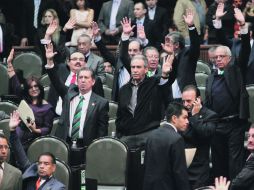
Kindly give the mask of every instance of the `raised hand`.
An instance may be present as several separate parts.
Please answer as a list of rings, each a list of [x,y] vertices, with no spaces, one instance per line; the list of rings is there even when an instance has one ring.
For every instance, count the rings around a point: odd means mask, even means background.
[[[58,27],[58,24],[56,20],[53,20],[49,25],[46,31],[45,36],[50,37],[51,37]]]
[[[92,21],[91,25],[92,27],[93,37],[97,37],[100,36],[100,28],[99,28],[97,23],[93,21]]]
[[[194,11],[191,9],[186,9],[186,11],[185,15],[183,15],[184,20],[187,25],[190,26],[194,25],[194,21],[193,23],[194,17]]]
[[[131,26],[131,19],[129,19],[126,17],[125,16],[121,22],[122,27],[123,29],[123,33],[127,35],[130,35],[131,34],[133,29],[135,26],[136,25]]]
[[[14,58],[14,49],[12,48],[7,59],[7,62],[8,66],[13,64],[12,63],[12,62]]]
[[[162,77],[168,77],[168,76],[172,69],[172,66],[174,58],[174,54],[172,53],[171,55],[165,56],[163,60],[162,71]]]
[[[224,3],[219,3],[217,7],[215,16],[217,20],[220,20],[227,12],[226,10],[224,13]]]
[[[229,189],[230,181],[226,181],[228,180],[224,177],[222,176],[218,178],[215,178],[215,187],[213,187],[213,190],[227,190]]]
[[[67,30],[70,30],[74,28],[75,28],[76,22],[76,20],[72,18],[70,18],[65,25],[63,29],[66,33]]]
[[[239,8],[234,8],[235,15],[234,13],[234,15],[236,19],[239,23],[240,25],[244,25],[245,23],[245,19],[243,14]]]
[[[146,34],[145,33],[144,26],[140,25],[138,25],[137,28],[137,37],[141,39],[142,41],[146,39]]]
[[[18,111],[12,111],[14,112],[10,114],[10,116],[9,127],[10,131],[15,131],[17,126],[18,126],[21,121],[19,115]]]
[[[50,44],[45,45],[45,55],[47,59],[48,60],[52,60],[53,58],[57,53],[58,52],[54,52],[53,48],[53,44],[52,43],[48,43]]]

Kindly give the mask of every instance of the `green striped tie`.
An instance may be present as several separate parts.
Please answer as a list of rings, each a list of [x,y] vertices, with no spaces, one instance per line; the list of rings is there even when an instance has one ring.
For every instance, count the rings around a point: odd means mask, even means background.
[[[79,138],[79,134],[80,122],[82,109],[84,97],[82,96],[80,96],[80,100],[76,109],[75,112],[72,125],[72,130],[71,134],[72,140],[77,140],[78,136]]]

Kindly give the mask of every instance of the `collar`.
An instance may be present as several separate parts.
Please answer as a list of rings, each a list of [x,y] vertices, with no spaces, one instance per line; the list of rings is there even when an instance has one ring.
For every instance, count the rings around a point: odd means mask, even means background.
[[[85,53],[85,57],[88,57],[91,53],[90,49],[89,51],[86,55]]]
[[[4,171],[4,161],[1,165],[0,163],[0,170],[2,168]]]
[[[176,132],[178,132],[176,127],[172,124],[168,122],[165,123],[172,127],[175,131]]]
[[[145,17],[144,15],[143,18],[137,19],[136,18],[136,22],[143,23],[144,23]]]
[[[130,81],[132,85],[136,86],[140,86],[143,82],[145,78],[145,76],[142,80],[137,83],[137,82],[133,80],[133,79],[132,77]]]
[[[92,90],[90,90],[90,91],[83,95],[80,93],[79,92],[79,97],[83,96],[84,98],[84,100],[89,100],[91,96],[92,92]]]
[[[152,8],[148,8],[148,10],[155,10],[157,6],[156,5]]]

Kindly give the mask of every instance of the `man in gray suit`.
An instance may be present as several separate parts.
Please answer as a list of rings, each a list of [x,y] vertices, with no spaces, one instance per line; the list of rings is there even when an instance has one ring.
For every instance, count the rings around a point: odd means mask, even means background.
[[[11,165],[6,162],[8,155],[9,151],[9,147],[7,137],[1,133],[0,134],[0,189],[5,190],[21,190],[22,188],[22,175],[21,171]]]
[[[110,0],[112,1],[105,2],[102,7],[100,11],[99,17],[97,22],[98,22],[99,27],[104,41],[108,44],[118,44],[122,30],[121,23],[120,23],[124,17],[130,18],[133,19],[134,17],[133,10],[134,6],[133,1],[129,0]]]
[[[79,36],[77,44],[78,44],[78,51],[79,51],[84,54],[85,58],[86,66],[92,70],[95,74],[95,75],[101,79],[102,83],[104,83],[106,75],[105,74],[103,62],[104,62],[102,57],[100,57],[91,52],[90,50],[92,46],[92,40],[88,35],[84,34],[80,35],[82,36]]]
[[[22,175],[23,181],[23,186],[22,190],[32,190],[36,189],[41,190],[65,190],[65,185],[56,179],[53,175],[56,169],[56,160],[55,156],[51,153],[47,152],[41,153],[39,157],[37,163],[31,163],[28,158],[16,133],[16,129],[20,122],[20,117],[18,112],[14,111],[11,115],[9,124],[10,132],[10,142],[17,164],[24,174]]]

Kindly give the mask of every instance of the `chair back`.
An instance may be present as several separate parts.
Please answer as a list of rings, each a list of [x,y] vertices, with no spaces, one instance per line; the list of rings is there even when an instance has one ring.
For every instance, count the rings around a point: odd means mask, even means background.
[[[105,84],[110,88],[112,89],[113,87],[113,80],[114,76],[112,74],[108,73],[106,73],[106,80]]]
[[[110,101],[109,104],[109,119],[115,119],[117,114],[118,104],[116,102]]]
[[[55,178],[64,184],[66,188],[66,189],[71,190],[71,170],[69,166],[64,162],[58,159],[56,159],[56,170],[54,174]]]
[[[5,112],[6,114],[10,115],[13,111],[18,109],[18,106],[14,103],[10,101],[2,101],[4,102],[0,102],[0,110]]]
[[[103,188],[103,186],[114,187],[119,187],[119,189],[123,189],[126,185],[127,178],[128,156],[128,150],[126,145],[122,142],[117,139],[109,137],[105,137],[96,140],[88,146],[86,153],[86,179],[98,181],[97,182],[98,189]],[[85,189],[90,190],[91,189],[88,183]]]
[[[10,119],[2,119],[4,120],[0,120],[0,134],[2,132],[7,138],[8,140],[10,136],[9,123]]]
[[[198,86],[199,91],[200,89],[200,94],[203,102],[205,102],[205,97],[206,99],[205,95],[206,87],[200,86]]]
[[[116,132],[116,130],[115,119],[110,119],[108,122],[108,136],[112,136],[113,131],[115,134]]]
[[[111,101],[112,93],[112,89],[104,85],[103,84],[104,98],[105,98],[110,101]]]
[[[39,81],[42,86],[47,87],[45,86],[50,86],[51,82],[49,78],[48,74],[44,74],[43,77],[42,75]]]
[[[204,73],[195,73],[195,79],[198,87],[201,87],[199,86],[205,87],[206,85],[206,81],[208,77],[208,75]]]
[[[211,70],[209,66],[205,63],[201,61],[198,61],[197,63],[196,72],[199,73],[204,73],[208,75],[211,74]]]
[[[254,85],[250,85],[246,87],[247,91],[249,95],[249,104],[250,116],[249,121],[252,123],[254,123]]]
[[[23,71],[23,76],[24,78],[28,78],[30,76],[35,76],[39,78],[40,76],[41,78],[42,68],[42,60],[38,54],[31,52],[26,52],[28,53],[23,53],[16,56],[13,61],[13,65],[16,70],[20,70]]]
[[[0,65],[0,96],[3,95],[9,94],[9,79],[7,69],[5,65],[1,64]]]
[[[52,136],[43,136],[35,139],[28,148],[27,153],[27,155],[30,161],[33,162],[37,161],[39,155],[44,152],[50,152],[55,155],[56,158],[65,162],[65,163],[69,163],[69,147],[67,143],[60,139],[56,137]]]

